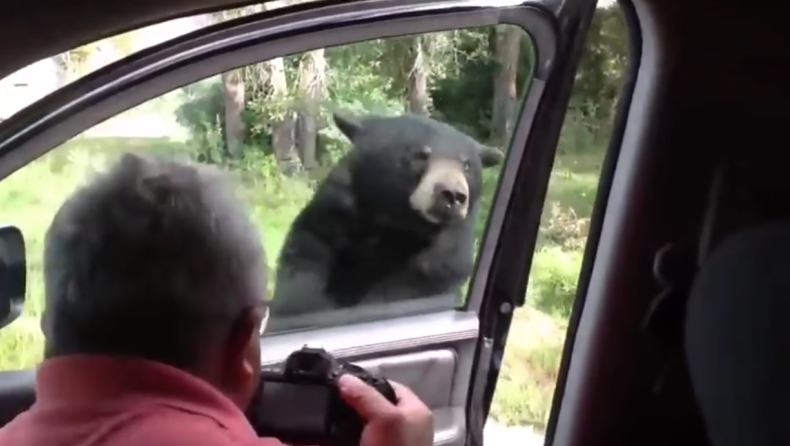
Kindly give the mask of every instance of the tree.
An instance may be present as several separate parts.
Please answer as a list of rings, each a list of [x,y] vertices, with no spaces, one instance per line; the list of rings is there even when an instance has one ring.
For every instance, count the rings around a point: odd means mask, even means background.
[[[389,78],[388,95],[400,97],[406,111],[418,114],[428,114],[431,102],[428,88],[430,83],[431,65],[435,62],[430,55],[433,36],[429,35],[419,35],[383,40],[379,56],[374,64],[376,74],[384,78]]]
[[[295,118],[289,102],[289,91],[284,59],[280,57],[264,62],[269,75],[270,98],[275,105],[276,109],[272,117],[272,147],[275,158],[283,173],[290,175],[299,168],[299,158],[295,143]]]
[[[628,35],[626,22],[620,7],[615,4],[608,7],[596,9],[585,43],[585,48],[579,63],[578,73],[575,80],[572,101],[572,106],[586,115],[600,119],[605,119],[611,116],[626,73],[628,54]]]
[[[303,165],[307,170],[312,170],[317,166],[316,159],[316,144],[318,137],[320,104],[325,96],[326,80],[326,70],[327,66],[324,48],[308,52],[301,58],[299,66],[299,85],[297,95],[299,99],[299,109],[297,133],[297,145]]]
[[[289,81],[286,71],[285,57],[277,57],[261,64],[268,75],[268,84],[266,88],[269,93],[268,98],[272,101],[275,108],[271,118],[271,143],[274,155],[281,172],[287,175],[291,175],[300,168],[300,162],[296,144],[296,116],[289,99],[290,95]],[[296,0],[277,0],[268,2],[261,6],[261,10],[271,10],[291,5]]]
[[[494,83],[494,91],[492,115],[492,141],[499,146],[506,144],[513,129],[516,116],[516,109],[518,102],[518,75],[520,46],[523,31],[514,26],[502,26],[495,28],[496,39],[494,45],[494,50],[497,67]]]
[[[406,86],[405,91],[407,110],[412,113],[427,115],[429,106],[428,83],[429,72],[430,68],[426,46],[430,44],[428,36],[420,35],[411,38],[411,44],[408,49],[406,66],[409,71],[406,75]]]
[[[245,125],[243,119],[243,113],[245,106],[245,86],[243,70],[239,69],[225,72],[221,75],[224,108],[223,125],[223,131],[226,153],[232,158],[240,158],[244,153],[244,145]],[[218,23],[241,16],[245,12],[242,9],[218,12],[212,15],[212,23]]]
[[[347,140],[332,126],[323,127],[330,118],[326,110],[342,110],[354,114],[429,113],[485,143],[501,147],[505,146],[515,126],[520,99],[529,83],[536,57],[529,36],[517,27],[503,25],[367,41],[264,61],[244,68],[241,80],[228,73],[213,91],[205,90],[205,94],[216,94],[216,101],[203,101],[207,105],[228,103],[216,113],[185,113],[181,123],[202,115],[206,124],[187,124],[191,131],[218,135],[217,124],[228,127],[228,134],[237,134],[244,146],[271,157],[281,172],[289,175],[303,168],[311,172],[310,178],[319,179],[328,163],[343,156],[349,148]],[[593,146],[590,138],[607,137],[596,130],[606,128],[606,117],[619,92],[626,61],[627,37],[619,10],[612,8],[597,11],[574,88],[569,112],[574,120],[573,131],[565,131],[565,138],[575,138],[574,146],[585,149]],[[194,141],[211,141],[213,153],[223,153],[221,138],[195,135]],[[281,7],[293,0],[266,3],[267,8]],[[240,125],[234,133],[232,118],[241,116]]]
[[[53,62],[57,68],[58,87],[61,87],[67,84],[72,73],[72,69],[70,57],[70,52],[64,52],[52,57]]]
[[[244,152],[244,143],[245,125],[243,119],[243,113],[245,105],[245,84],[242,70],[234,70],[225,72],[221,76],[223,89],[224,117],[224,129],[225,145],[228,155],[233,158],[239,158],[243,156]]]

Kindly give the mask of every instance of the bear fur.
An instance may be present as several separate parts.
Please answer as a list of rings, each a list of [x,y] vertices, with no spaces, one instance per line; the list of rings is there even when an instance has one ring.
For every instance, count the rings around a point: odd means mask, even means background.
[[[483,168],[499,165],[504,158],[498,150],[485,146],[448,125],[423,116],[405,115],[394,117],[368,116],[364,118],[352,118],[334,114],[335,125],[354,145],[319,185],[314,196],[292,223],[278,261],[275,295],[270,307],[270,328],[277,330],[282,318],[373,303],[385,303],[458,293],[474,269],[474,227],[481,193]]]

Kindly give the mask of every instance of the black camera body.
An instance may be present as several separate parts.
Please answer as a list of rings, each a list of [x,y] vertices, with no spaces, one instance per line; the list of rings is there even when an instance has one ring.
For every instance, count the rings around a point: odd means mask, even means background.
[[[397,400],[394,390],[385,378],[373,375],[359,366],[338,360],[323,349],[305,347],[289,355],[282,368],[263,369],[258,391],[246,415],[260,437],[274,437],[286,444],[297,446],[358,446],[364,423],[358,414],[341,399],[336,381],[342,374],[351,374],[373,387],[394,404]]]

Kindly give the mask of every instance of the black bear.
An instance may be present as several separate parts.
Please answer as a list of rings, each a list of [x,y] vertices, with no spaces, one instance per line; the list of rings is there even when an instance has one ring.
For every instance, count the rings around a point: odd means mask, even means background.
[[[504,158],[498,150],[485,146],[448,125],[423,116],[405,115],[394,117],[370,116],[363,118],[346,117],[334,114],[335,125],[353,144],[352,150],[342,158],[318,187],[313,198],[292,223],[278,261],[275,295],[270,307],[270,329],[277,330],[283,327],[282,318],[369,303],[392,302],[457,293],[474,270],[474,225],[481,193],[483,168],[500,164]]]

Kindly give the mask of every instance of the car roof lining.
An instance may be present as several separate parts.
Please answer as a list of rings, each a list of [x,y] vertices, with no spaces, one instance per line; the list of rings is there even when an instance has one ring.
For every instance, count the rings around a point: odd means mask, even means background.
[[[69,0],[65,9],[63,0],[35,0],[23,1],[16,0],[9,2],[0,2],[0,17],[6,18],[0,27],[0,42],[11,42],[24,41],[26,45],[0,45],[0,78],[37,61],[103,38],[171,19],[254,4],[259,2],[232,0],[137,0],[133,2],[110,2],[99,0]]]

